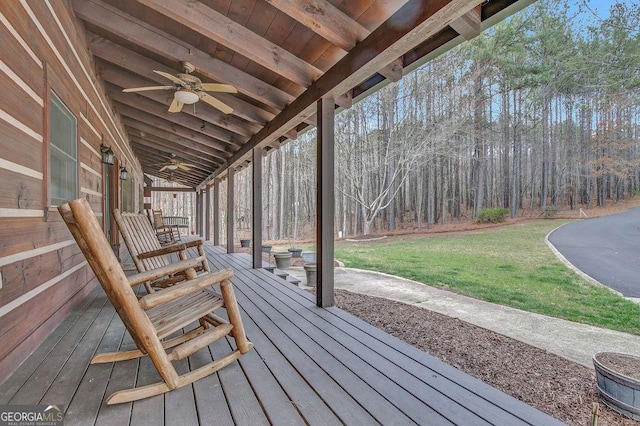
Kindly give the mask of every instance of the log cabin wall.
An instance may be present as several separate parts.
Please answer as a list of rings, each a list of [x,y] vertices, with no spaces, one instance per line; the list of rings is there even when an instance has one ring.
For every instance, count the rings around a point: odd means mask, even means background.
[[[98,283],[49,197],[49,105],[53,91],[76,119],[77,137],[77,197],[87,198],[98,218],[105,217],[105,167],[111,167],[111,173],[119,173],[117,166],[106,166],[101,163],[100,143],[112,147],[120,164],[126,166],[133,181],[128,188],[129,205],[139,206],[142,200],[142,174],[140,165],[124,135],[124,128],[113,112],[94,73],[94,67],[84,39],[84,31],[75,19],[67,2],[46,0],[8,0],[0,2],[0,101],[0,340],[0,382],[13,372],[62,320],[72,307]]]

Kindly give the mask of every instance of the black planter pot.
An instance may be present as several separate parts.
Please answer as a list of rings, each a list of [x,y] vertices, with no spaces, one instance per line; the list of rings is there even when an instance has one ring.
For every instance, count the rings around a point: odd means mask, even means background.
[[[288,251],[292,254],[292,258],[299,258],[301,257],[302,249],[296,248],[289,248]]]
[[[250,247],[250,239],[240,239],[241,247]]]

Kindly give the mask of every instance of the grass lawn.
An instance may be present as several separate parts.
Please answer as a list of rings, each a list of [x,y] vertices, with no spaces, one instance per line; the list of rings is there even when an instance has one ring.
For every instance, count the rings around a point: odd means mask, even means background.
[[[373,270],[396,275],[472,297],[524,310],[640,335],[640,306],[616,295],[607,289],[590,284],[557,260],[544,241],[545,236],[552,230],[568,221],[557,220],[537,220],[501,227],[465,233],[398,236],[371,242],[352,242],[344,241],[336,243],[335,256],[349,267]]]

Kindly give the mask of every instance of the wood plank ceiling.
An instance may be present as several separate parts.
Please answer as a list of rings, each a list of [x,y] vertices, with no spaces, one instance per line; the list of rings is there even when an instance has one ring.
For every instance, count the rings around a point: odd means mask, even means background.
[[[315,122],[315,102],[322,96],[334,96],[339,107],[349,107],[353,99],[387,79],[398,80],[405,69],[461,34],[468,38],[479,32],[480,23],[519,2],[514,0],[224,0],[73,0],[74,13],[86,30],[89,47],[95,58],[96,70],[123,124],[144,172],[150,175],[173,179],[193,187],[203,186],[228,168],[249,164],[252,147],[275,148]],[[234,110],[228,116],[202,101],[184,107],[180,113],[167,112],[175,91],[168,90],[122,93],[124,88],[173,84],[153,70],[174,74],[183,73],[181,61],[188,61],[196,67],[193,74],[203,81],[233,85],[239,93],[211,93]],[[177,160],[194,165],[188,170],[159,170],[173,154]]]

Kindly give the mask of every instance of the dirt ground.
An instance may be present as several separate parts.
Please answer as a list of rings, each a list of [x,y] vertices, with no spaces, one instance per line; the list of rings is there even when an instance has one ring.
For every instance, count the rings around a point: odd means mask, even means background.
[[[336,289],[336,305],[375,326],[526,403],[570,425],[591,425],[593,403],[599,404],[598,425],[636,425],[640,423],[616,413],[600,402],[595,389],[595,372],[591,369],[540,349],[491,331],[421,308],[385,299],[353,293]]]

